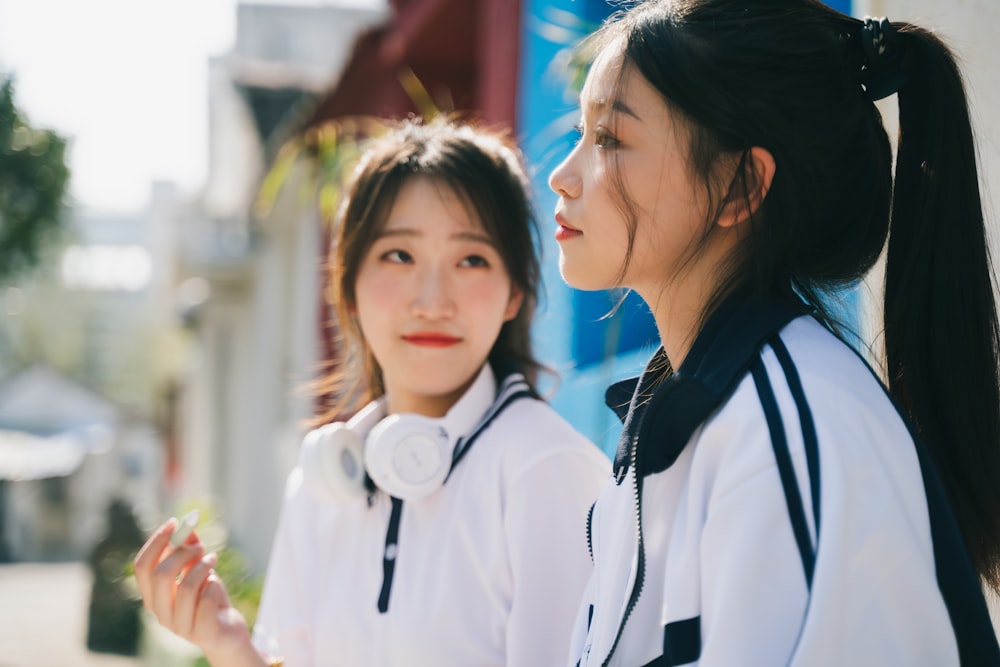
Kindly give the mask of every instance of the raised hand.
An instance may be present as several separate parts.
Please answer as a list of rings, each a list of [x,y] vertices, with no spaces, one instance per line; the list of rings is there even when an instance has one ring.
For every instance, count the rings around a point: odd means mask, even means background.
[[[215,553],[206,554],[195,532],[191,533],[181,545],[175,548],[169,542],[177,524],[176,519],[170,519],[158,528],[139,551],[134,562],[135,575],[145,608],[155,616],[160,624],[179,636],[199,646],[214,667],[261,665],[267,664],[253,647],[247,624],[241,613],[231,605],[224,584],[213,569],[219,559]]]

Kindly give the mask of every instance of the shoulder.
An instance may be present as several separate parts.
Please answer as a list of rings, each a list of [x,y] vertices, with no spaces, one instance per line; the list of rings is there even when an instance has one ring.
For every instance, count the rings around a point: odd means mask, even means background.
[[[286,479],[283,498],[284,511],[298,517],[307,518],[315,518],[321,505],[310,491],[305,481],[305,477],[302,467],[298,465],[290,471]]]
[[[800,317],[787,325],[759,354],[757,379],[752,370],[740,381],[735,390],[706,425],[728,421],[761,423],[766,414],[762,403],[768,393],[772,395],[781,413],[808,410],[814,418],[838,420],[873,417],[872,426],[879,425],[895,430],[905,425],[880,381],[862,357],[854,350],[811,317]]]
[[[774,436],[779,431],[795,461],[804,456],[805,431],[815,435],[821,463],[840,460],[850,467],[871,459],[888,459],[907,469],[912,467],[914,457],[911,433],[879,380],[859,354],[811,317],[800,317],[789,324],[758,355],[756,377],[753,369],[741,380],[732,394],[703,425],[698,435],[699,458],[711,460],[711,467],[726,465],[742,470],[741,478],[775,466]]]
[[[559,462],[592,470],[603,479],[610,473],[610,464],[608,459],[600,449],[571,425],[548,404],[542,400],[533,398],[522,398],[511,403],[504,411],[481,435],[482,442],[477,445],[502,467],[510,476],[517,476],[532,468],[546,463]]]
[[[792,321],[781,333],[780,340],[788,354],[784,355],[772,346],[764,351],[763,358],[769,377],[775,378],[774,391],[779,398],[794,399],[793,394],[801,393],[802,409],[809,409],[818,429],[836,433],[844,430],[907,441],[911,439],[907,426],[881,381],[860,354],[809,316]],[[802,387],[800,393],[794,386],[796,382]]]
[[[579,450],[584,451],[599,450],[546,402],[536,398],[523,398],[512,403],[489,429],[491,435],[511,442],[510,447],[544,453],[549,452]]]

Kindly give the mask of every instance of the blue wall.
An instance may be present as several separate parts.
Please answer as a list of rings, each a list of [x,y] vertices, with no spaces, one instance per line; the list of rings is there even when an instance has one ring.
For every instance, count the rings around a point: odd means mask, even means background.
[[[645,304],[632,294],[616,309],[622,295],[608,292],[580,292],[565,285],[558,272],[558,247],[554,238],[555,226],[553,214],[557,198],[547,185],[548,175],[571,149],[577,133],[572,129],[579,119],[576,91],[569,90],[564,71],[559,65],[560,55],[599,25],[614,9],[604,0],[523,0],[521,73],[518,114],[520,143],[534,172],[535,203],[541,227],[544,294],[534,330],[534,341],[538,357],[558,371],[560,381],[541,385],[556,409],[585,435],[613,453],[621,425],[602,401],[605,388],[613,381],[639,373],[658,343],[655,326]],[[850,13],[850,0],[827,2],[840,11]]]
[[[617,350],[618,342],[607,333],[627,329],[634,338],[642,328],[620,327],[623,316],[641,316],[647,309],[637,300],[629,299],[615,319],[602,318],[611,310],[617,297],[608,293],[585,293],[567,287],[558,273],[558,247],[554,239],[555,225],[553,217],[556,198],[547,185],[547,176],[572,148],[576,132],[572,129],[579,119],[577,92],[568,89],[564,71],[559,65],[559,55],[594,30],[611,11],[605,0],[523,0],[521,90],[519,97],[519,136],[530,165],[542,238],[543,297],[534,331],[537,356],[559,373],[558,384],[541,385],[557,410],[590,439],[612,448],[620,429],[612,413],[603,406],[603,390],[612,380],[639,372],[652,347],[647,347],[644,354],[628,358],[605,354],[606,340]]]

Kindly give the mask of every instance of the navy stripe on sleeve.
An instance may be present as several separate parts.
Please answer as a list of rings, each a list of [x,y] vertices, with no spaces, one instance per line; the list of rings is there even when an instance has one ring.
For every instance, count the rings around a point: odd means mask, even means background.
[[[783,370],[790,390],[798,410],[809,476],[815,531],[818,543],[820,531],[820,466],[817,434],[809,405],[797,370],[789,352],[780,337],[776,337],[771,341],[771,345]]]
[[[786,438],[782,418],[773,391],[761,358],[759,356],[750,368],[768,425],[773,448],[795,539],[798,546],[806,580],[807,588],[811,590],[815,561],[815,556],[805,516],[805,512]]]

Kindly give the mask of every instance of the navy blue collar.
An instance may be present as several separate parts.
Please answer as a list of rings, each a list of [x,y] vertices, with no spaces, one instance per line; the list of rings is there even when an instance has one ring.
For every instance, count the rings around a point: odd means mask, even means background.
[[[696,430],[733,392],[764,344],[792,320],[810,310],[799,298],[789,295],[754,299],[738,293],[727,298],[710,317],[694,342],[681,367],[665,377],[665,354],[662,347],[655,353],[641,376],[614,384],[606,391],[606,402],[624,423],[614,463],[615,477],[621,481],[627,471],[635,441],[637,474],[646,475],[663,471],[674,463]]]

